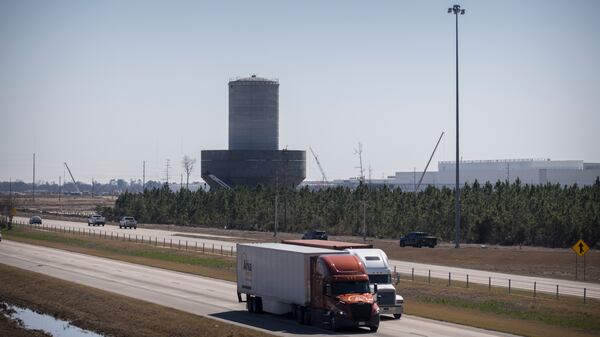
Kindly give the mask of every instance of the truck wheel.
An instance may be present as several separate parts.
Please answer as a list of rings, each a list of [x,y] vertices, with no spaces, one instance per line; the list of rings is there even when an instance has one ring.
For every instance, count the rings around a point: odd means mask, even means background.
[[[255,300],[256,305],[255,306],[255,312],[260,314],[261,313],[263,312],[262,298],[260,297],[256,297]]]
[[[339,331],[339,328],[336,321],[335,316],[333,312],[331,312],[330,317],[330,329],[333,331]]]
[[[311,325],[311,312],[310,308],[305,308],[304,313],[304,324],[307,325]]]
[[[248,312],[253,313],[254,311],[254,304],[253,306],[254,298],[252,297],[248,297],[246,303]]]
[[[403,314],[393,314],[394,319],[400,319],[402,315]]]
[[[400,244],[400,247],[405,247],[405,245],[402,241]]]
[[[297,306],[296,309],[296,318],[298,323],[300,324],[304,324],[304,308],[301,306]]]

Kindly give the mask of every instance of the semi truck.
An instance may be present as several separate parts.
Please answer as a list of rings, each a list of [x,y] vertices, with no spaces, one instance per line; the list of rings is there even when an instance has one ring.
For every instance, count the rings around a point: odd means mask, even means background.
[[[343,251],[277,243],[255,243],[251,244],[237,244],[237,291],[238,301],[246,303],[247,310],[252,313],[266,312],[279,315],[290,314],[301,324],[327,327],[335,331],[345,327],[367,327],[374,332],[378,330],[380,319],[376,298],[377,286],[371,294],[368,276],[362,263],[358,258]]]
[[[374,248],[371,244],[334,241],[312,240],[283,240],[281,243],[298,245],[310,247],[327,249],[342,250],[359,258],[364,265],[369,278],[371,289],[373,289],[375,284],[378,284],[377,303],[380,309],[380,314],[392,315],[396,319],[400,319],[403,313],[403,308],[404,300],[402,296],[396,293],[396,289],[392,281],[392,270],[388,261],[387,255],[383,250]]]

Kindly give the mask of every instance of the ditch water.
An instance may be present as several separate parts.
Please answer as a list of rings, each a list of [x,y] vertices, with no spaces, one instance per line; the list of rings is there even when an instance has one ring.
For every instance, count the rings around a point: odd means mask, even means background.
[[[102,337],[102,335],[77,327],[66,321],[58,319],[48,315],[40,314],[28,309],[15,306],[4,303],[0,303],[0,307],[6,308],[3,313],[7,318],[22,320],[24,328],[31,330],[41,330],[55,337]]]

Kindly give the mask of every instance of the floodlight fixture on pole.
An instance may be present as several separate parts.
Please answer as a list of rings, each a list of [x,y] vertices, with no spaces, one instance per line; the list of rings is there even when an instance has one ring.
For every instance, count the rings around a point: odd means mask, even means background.
[[[459,171],[460,158],[459,155],[459,76],[458,45],[458,17],[465,14],[465,9],[462,9],[460,5],[455,5],[448,9],[448,14],[455,14],[456,50],[456,175],[455,198],[455,223],[456,227],[455,240],[455,248],[460,248],[460,194]]]

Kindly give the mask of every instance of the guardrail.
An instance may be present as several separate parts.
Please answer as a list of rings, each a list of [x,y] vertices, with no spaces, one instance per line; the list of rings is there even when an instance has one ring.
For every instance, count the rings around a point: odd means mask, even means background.
[[[576,287],[547,282],[533,281],[530,282],[518,279],[486,276],[486,277],[478,276],[466,273],[455,273],[431,269],[401,268],[394,266],[394,279],[397,285],[402,280],[413,282],[417,282],[420,277],[422,283],[432,284],[432,279],[441,280],[447,280],[446,287],[457,286],[461,286],[465,288],[482,287],[486,287],[490,292],[493,289],[504,289],[509,295],[519,291],[520,294],[529,293],[533,298],[537,297],[542,293],[553,296],[557,301],[563,296],[581,297],[584,304],[590,299],[600,299],[600,291],[589,289],[586,287]]]
[[[37,230],[41,230],[66,234],[113,240],[130,242],[140,244],[144,244],[157,247],[190,251],[206,254],[210,254],[228,256],[235,256],[234,246],[212,244],[207,246],[204,242],[200,246],[196,240],[192,244],[187,240],[176,239],[163,237],[160,239],[156,236],[147,236],[129,233],[121,233],[108,230],[102,230],[94,228],[84,228],[55,225],[39,225],[20,222],[13,222],[13,224],[26,229]]]

